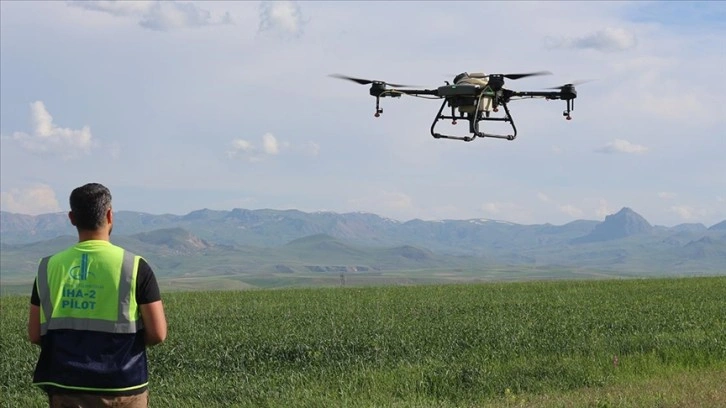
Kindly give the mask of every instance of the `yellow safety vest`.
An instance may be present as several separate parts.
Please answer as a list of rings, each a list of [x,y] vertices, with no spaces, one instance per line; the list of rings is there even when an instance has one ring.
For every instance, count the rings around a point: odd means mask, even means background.
[[[103,240],[82,241],[59,253],[42,259],[38,268],[37,289],[40,300],[41,353],[34,377],[34,384],[43,387],[96,391],[126,391],[145,387],[148,383],[148,373],[142,335],[143,324],[136,298],[136,282],[139,256]],[[111,341],[114,345],[93,345],[96,337],[105,344]],[[75,348],[84,343],[88,349],[80,353]],[[117,377],[114,373],[119,367],[124,367]],[[130,362],[122,360],[134,355]],[[127,350],[117,350],[119,345]],[[46,350],[44,344],[52,344]]]

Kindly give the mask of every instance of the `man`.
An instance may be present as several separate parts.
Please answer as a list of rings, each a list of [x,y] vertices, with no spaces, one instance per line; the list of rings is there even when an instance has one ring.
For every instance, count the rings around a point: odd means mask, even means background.
[[[32,382],[48,394],[50,407],[77,408],[110,406],[135,408],[148,406],[148,373],[146,347],[164,342],[167,334],[167,324],[158,285],[152,269],[143,258],[111,243],[110,236],[113,226],[113,217],[110,192],[104,185],[90,183],[73,190],[70,196],[69,220],[78,230],[78,243],[62,251],[41,260],[32,293],[28,325],[29,341],[42,347]]]

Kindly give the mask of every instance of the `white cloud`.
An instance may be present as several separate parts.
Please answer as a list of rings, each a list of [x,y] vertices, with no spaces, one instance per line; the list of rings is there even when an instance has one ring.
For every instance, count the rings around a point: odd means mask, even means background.
[[[549,202],[551,201],[549,197],[545,194],[541,192],[540,191],[537,195],[538,199],[544,202]]]
[[[399,210],[403,210],[413,208],[413,201],[410,196],[403,193],[397,192],[384,192],[381,198],[381,203],[387,208]]]
[[[501,218],[511,222],[524,223],[532,222],[532,207],[528,205],[523,205],[513,202],[485,202],[480,206],[480,210],[484,213],[503,217]]]
[[[704,220],[706,218],[710,218],[714,220],[705,223],[711,222],[716,223],[724,220],[724,207],[719,208],[719,204],[713,205],[712,201],[706,203],[694,204],[683,204],[673,205],[667,208],[666,212],[676,215],[680,221],[684,221],[695,222]]]
[[[584,213],[581,209],[570,204],[559,204],[553,199],[544,193],[538,191],[537,197],[541,202],[550,204],[552,208],[556,208],[560,212],[568,215],[572,217],[579,217]]]
[[[566,214],[572,217],[579,217],[583,214],[582,210],[572,205],[568,204],[564,205],[562,205],[558,207],[561,212]]]
[[[672,192],[659,192],[658,195],[659,198],[664,199],[672,199],[676,197],[676,194]]]
[[[132,17],[138,20],[139,26],[156,31],[167,31],[184,28],[190,28],[214,25],[233,24],[229,12],[218,18],[214,18],[209,11],[202,9],[191,3],[182,3],[170,0],[158,1],[111,1],[107,0],[93,1],[70,1],[66,4],[88,10],[103,12],[118,17]]]
[[[598,207],[595,211],[596,216],[597,216],[602,219],[603,219],[608,215],[609,215],[615,212],[614,211],[610,209],[610,208],[606,200],[602,199],[601,199]]]
[[[120,157],[121,149],[121,145],[117,142],[112,142],[109,147],[109,152],[111,156],[113,159],[117,159]]]
[[[269,32],[284,36],[298,37],[302,35],[305,22],[303,19],[301,9],[297,3],[293,1],[262,1],[259,7],[259,24],[258,33]]]
[[[681,219],[688,220],[694,219],[696,214],[697,210],[690,206],[686,206],[680,205],[682,206],[674,206],[670,207],[669,211],[677,214]]]
[[[20,189],[16,188],[6,191],[0,192],[0,205],[4,211],[23,214],[34,215],[61,211],[58,201],[53,190],[49,185],[39,184]]]
[[[643,55],[637,55],[629,58],[625,58],[616,60],[611,60],[608,64],[614,72],[629,75],[637,72],[637,81],[645,86],[656,84],[661,80],[656,73],[676,68],[679,62],[671,56]]]
[[[265,156],[271,156],[278,155],[282,149],[291,147],[288,142],[279,142],[273,134],[268,132],[263,135],[261,144],[259,147],[248,140],[240,138],[233,139],[229,145],[230,149],[226,152],[229,158],[234,158],[240,156],[244,156],[251,161],[254,162],[262,161]]]
[[[686,43],[683,39],[671,37],[669,40],[651,41],[643,53],[618,59],[612,58],[606,63],[612,70],[611,82],[619,84],[608,91],[607,104],[622,104],[623,92],[628,92],[627,110],[636,113],[643,113],[681,124],[683,120],[696,121],[703,123],[718,123],[723,115],[720,99],[723,87],[720,83],[709,83],[709,78],[720,76],[720,67],[724,65],[724,54],[716,52],[704,53],[698,57],[692,55],[693,45],[706,43],[707,39],[696,40]],[[684,88],[681,77],[683,72],[689,72],[691,78],[700,78],[701,80],[692,81]],[[653,32],[651,37],[668,35],[661,32]]]
[[[279,147],[278,142],[274,135],[270,133],[263,134],[263,150],[266,154],[275,155],[279,153]]]
[[[305,143],[303,147],[303,149],[305,153],[310,155],[315,156],[319,155],[320,150],[320,146],[319,144],[315,142],[310,141],[306,143]]]
[[[596,152],[605,153],[618,153],[639,154],[647,151],[649,149],[642,145],[634,144],[628,141],[620,139],[615,139],[614,141],[609,143],[602,147],[595,150]]]
[[[366,211],[379,214],[387,214],[393,218],[410,219],[417,210],[414,206],[413,199],[408,195],[402,192],[382,190],[368,193],[363,196],[355,197],[347,200],[348,205],[356,211]]]
[[[239,197],[235,198],[222,200],[218,202],[214,209],[223,210],[228,210],[234,208],[249,208],[255,206],[255,198],[251,197]]]
[[[602,30],[579,37],[571,38],[559,38],[547,37],[544,42],[548,48],[559,48],[590,49],[606,52],[613,52],[624,51],[635,48],[637,44],[637,40],[635,34],[622,28],[617,28],[609,27]]]
[[[242,139],[234,139],[231,144],[232,146],[233,151],[237,152],[235,151],[249,152],[254,150],[254,148],[250,142],[246,140]]]
[[[500,213],[502,211],[503,205],[500,203],[489,202],[487,203],[482,204],[481,209],[482,210],[487,213],[496,214]]]
[[[81,154],[88,154],[97,144],[92,135],[89,127],[85,126],[80,129],[62,128],[53,123],[53,119],[42,101],[31,102],[31,116],[33,129],[31,133],[19,132],[14,132],[12,138],[28,151],[35,153],[58,155],[65,159],[72,159],[77,157]]]
[[[100,0],[93,1],[93,0],[71,0],[67,2],[68,6],[83,8],[88,10],[104,12],[116,16],[141,16],[150,12],[155,2],[156,1],[148,1],[144,0],[132,1]]]
[[[238,138],[231,141],[229,151],[228,149],[226,153],[229,158],[243,157],[247,157],[251,162],[260,161],[259,157],[254,154],[257,150],[253,144],[247,140]]]
[[[639,108],[648,113],[667,118],[683,119],[699,112],[708,111],[703,109],[703,105],[700,101],[701,96],[690,91],[678,93],[668,86],[662,87],[669,90],[669,93],[659,92],[643,92],[640,103],[638,103]]]

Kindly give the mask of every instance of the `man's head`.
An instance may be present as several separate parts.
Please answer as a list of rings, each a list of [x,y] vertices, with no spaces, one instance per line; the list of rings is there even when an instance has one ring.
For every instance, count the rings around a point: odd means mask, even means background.
[[[80,231],[103,231],[108,227],[109,235],[112,222],[112,197],[109,189],[101,184],[95,183],[89,183],[73,190],[70,196],[70,208],[69,217],[72,223]]]

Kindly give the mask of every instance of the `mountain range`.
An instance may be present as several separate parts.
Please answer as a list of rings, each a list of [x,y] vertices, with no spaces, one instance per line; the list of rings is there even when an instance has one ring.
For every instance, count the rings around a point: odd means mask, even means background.
[[[388,271],[406,271],[429,270],[470,273],[498,268],[524,268],[546,271],[569,270],[588,270],[619,276],[654,276],[726,273],[726,220],[709,227],[702,224],[683,224],[672,227],[654,226],[630,208],[625,207],[601,221],[579,220],[562,225],[542,224],[528,225],[484,219],[428,221],[414,220],[402,222],[367,213],[302,212],[297,210],[237,209],[222,211],[203,209],[183,215],[158,215],[128,211],[116,211],[112,241],[146,257],[160,276],[228,276],[250,274],[273,276],[318,273],[384,273]],[[4,279],[27,279],[34,274],[38,259],[75,242],[77,233],[69,223],[66,212],[33,216],[0,211],[0,276]]]

